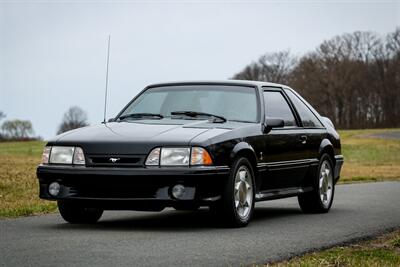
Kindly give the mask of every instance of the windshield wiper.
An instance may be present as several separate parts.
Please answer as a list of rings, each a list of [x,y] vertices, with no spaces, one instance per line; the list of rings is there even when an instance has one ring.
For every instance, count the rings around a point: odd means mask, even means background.
[[[160,119],[164,118],[164,116],[160,114],[150,113],[133,113],[129,114],[123,115],[118,118],[119,120],[123,120],[127,118],[141,119],[142,118],[155,118]]]
[[[183,115],[191,117],[199,117],[204,116],[214,118],[213,122],[216,122],[216,119],[220,120],[220,122],[226,122],[227,120],[227,119],[221,116],[207,113],[192,111],[174,111],[170,113],[172,114],[170,115]]]

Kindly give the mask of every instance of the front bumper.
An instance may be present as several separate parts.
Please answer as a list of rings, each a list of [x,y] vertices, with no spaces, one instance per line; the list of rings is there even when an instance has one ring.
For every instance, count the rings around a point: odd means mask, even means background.
[[[335,158],[335,167],[334,171],[335,183],[339,180],[340,176],[340,174],[342,167],[344,163],[344,159],[343,155],[336,155]]]
[[[100,206],[106,209],[140,209],[142,206],[145,210],[148,204],[161,207],[172,206],[181,203],[189,203],[201,205],[205,205],[210,202],[218,200],[221,194],[225,180],[229,174],[229,167],[225,166],[177,167],[168,167],[161,168],[157,167],[147,168],[120,168],[68,166],[50,165],[40,165],[37,169],[37,176],[39,180],[40,188],[40,198],[50,200],[62,200],[79,201],[84,202],[90,206]],[[181,184],[185,186],[185,195],[179,200],[174,198],[171,194],[171,188],[177,184]],[[60,193],[56,196],[49,195],[48,187],[51,182],[58,182],[61,186]]]

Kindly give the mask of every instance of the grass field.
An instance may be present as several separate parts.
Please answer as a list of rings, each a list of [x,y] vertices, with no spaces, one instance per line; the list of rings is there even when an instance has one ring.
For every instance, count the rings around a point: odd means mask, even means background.
[[[345,162],[341,174],[341,182],[355,182],[359,181],[363,182],[368,181],[393,180],[400,180],[400,139],[392,139],[374,138],[373,135],[378,133],[392,131],[400,131],[400,129],[393,129],[377,130],[353,130],[339,131],[342,143],[342,152],[345,158]]]
[[[42,150],[45,143],[36,141],[30,141],[26,142],[10,142],[0,143],[0,217],[10,217],[23,216],[54,211],[56,207],[55,203],[41,200],[38,197],[38,184],[36,176],[36,166],[40,163]]]
[[[38,184],[35,173],[36,167],[39,163],[41,159],[41,153],[45,142],[30,141],[28,142],[8,142],[0,143],[0,218],[9,217],[24,216],[33,214],[50,212],[54,211],[56,207],[55,202],[43,201],[38,198]],[[355,130],[353,131],[340,131],[342,142],[343,153],[345,157],[345,163],[342,172],[341,182],[356,182],[400,179],[400,140],[389,140],[369,137],[373,134],[385,131],[394,131],[392,130]]]
[[[296,257],[291,260],[267,265],[269,267],[315,267],[319,266],[334,267],[359,267],[368,266],[379,267],[383,266],[388,267],[394,266],[392,267],[400,266],[400,230],[370,240],[347,246],[336,247],[319,252],[310,253],[300,257]]]

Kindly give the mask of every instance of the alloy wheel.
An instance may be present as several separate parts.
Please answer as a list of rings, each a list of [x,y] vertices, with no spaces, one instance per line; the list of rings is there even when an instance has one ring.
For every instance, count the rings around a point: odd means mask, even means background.
[[[324,207],[328,207],[330,204],[332,196],[333,188],[333,175],[331,167],[328,161],[324,160],[321,165],[319,179],[319,192],[321,201],[324,206]]]
[[[241,165],[237,171],[235,176],[234,191],[234,199],[236,211],[240,218],[245,219],[249,216],[253,203],[253,197],[252,178],[250,170],[245,166]]]

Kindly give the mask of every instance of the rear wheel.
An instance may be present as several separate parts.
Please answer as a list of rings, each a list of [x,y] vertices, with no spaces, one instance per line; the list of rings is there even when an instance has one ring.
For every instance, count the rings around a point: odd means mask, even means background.
[[[305,193],[298,196],[298,201],[301,208],[303,212],[310,213],[324,213],[329,211],[333,202],[335,187],[333,173],[333,164],[331,159],[328,154],[324,154],[321,158],[319,164],[318,171],[313,180],[313,191]]]
[[[250,162],[245,158],[237,158],[234,163],[229,178],[226,183],[222,197],[219,203],[215,206],[210,208],[218,215],[227,226],[238,227],[246,226],[249,222],[252,216],[254,208],[254,173]]]
[[[74,224],[85,224],[96,223],[101,217],[103,213],[103,210],[94,208],[86,208],[81,206],[79,202],[57,201],[59,211],[63,219],[68,222]]]

